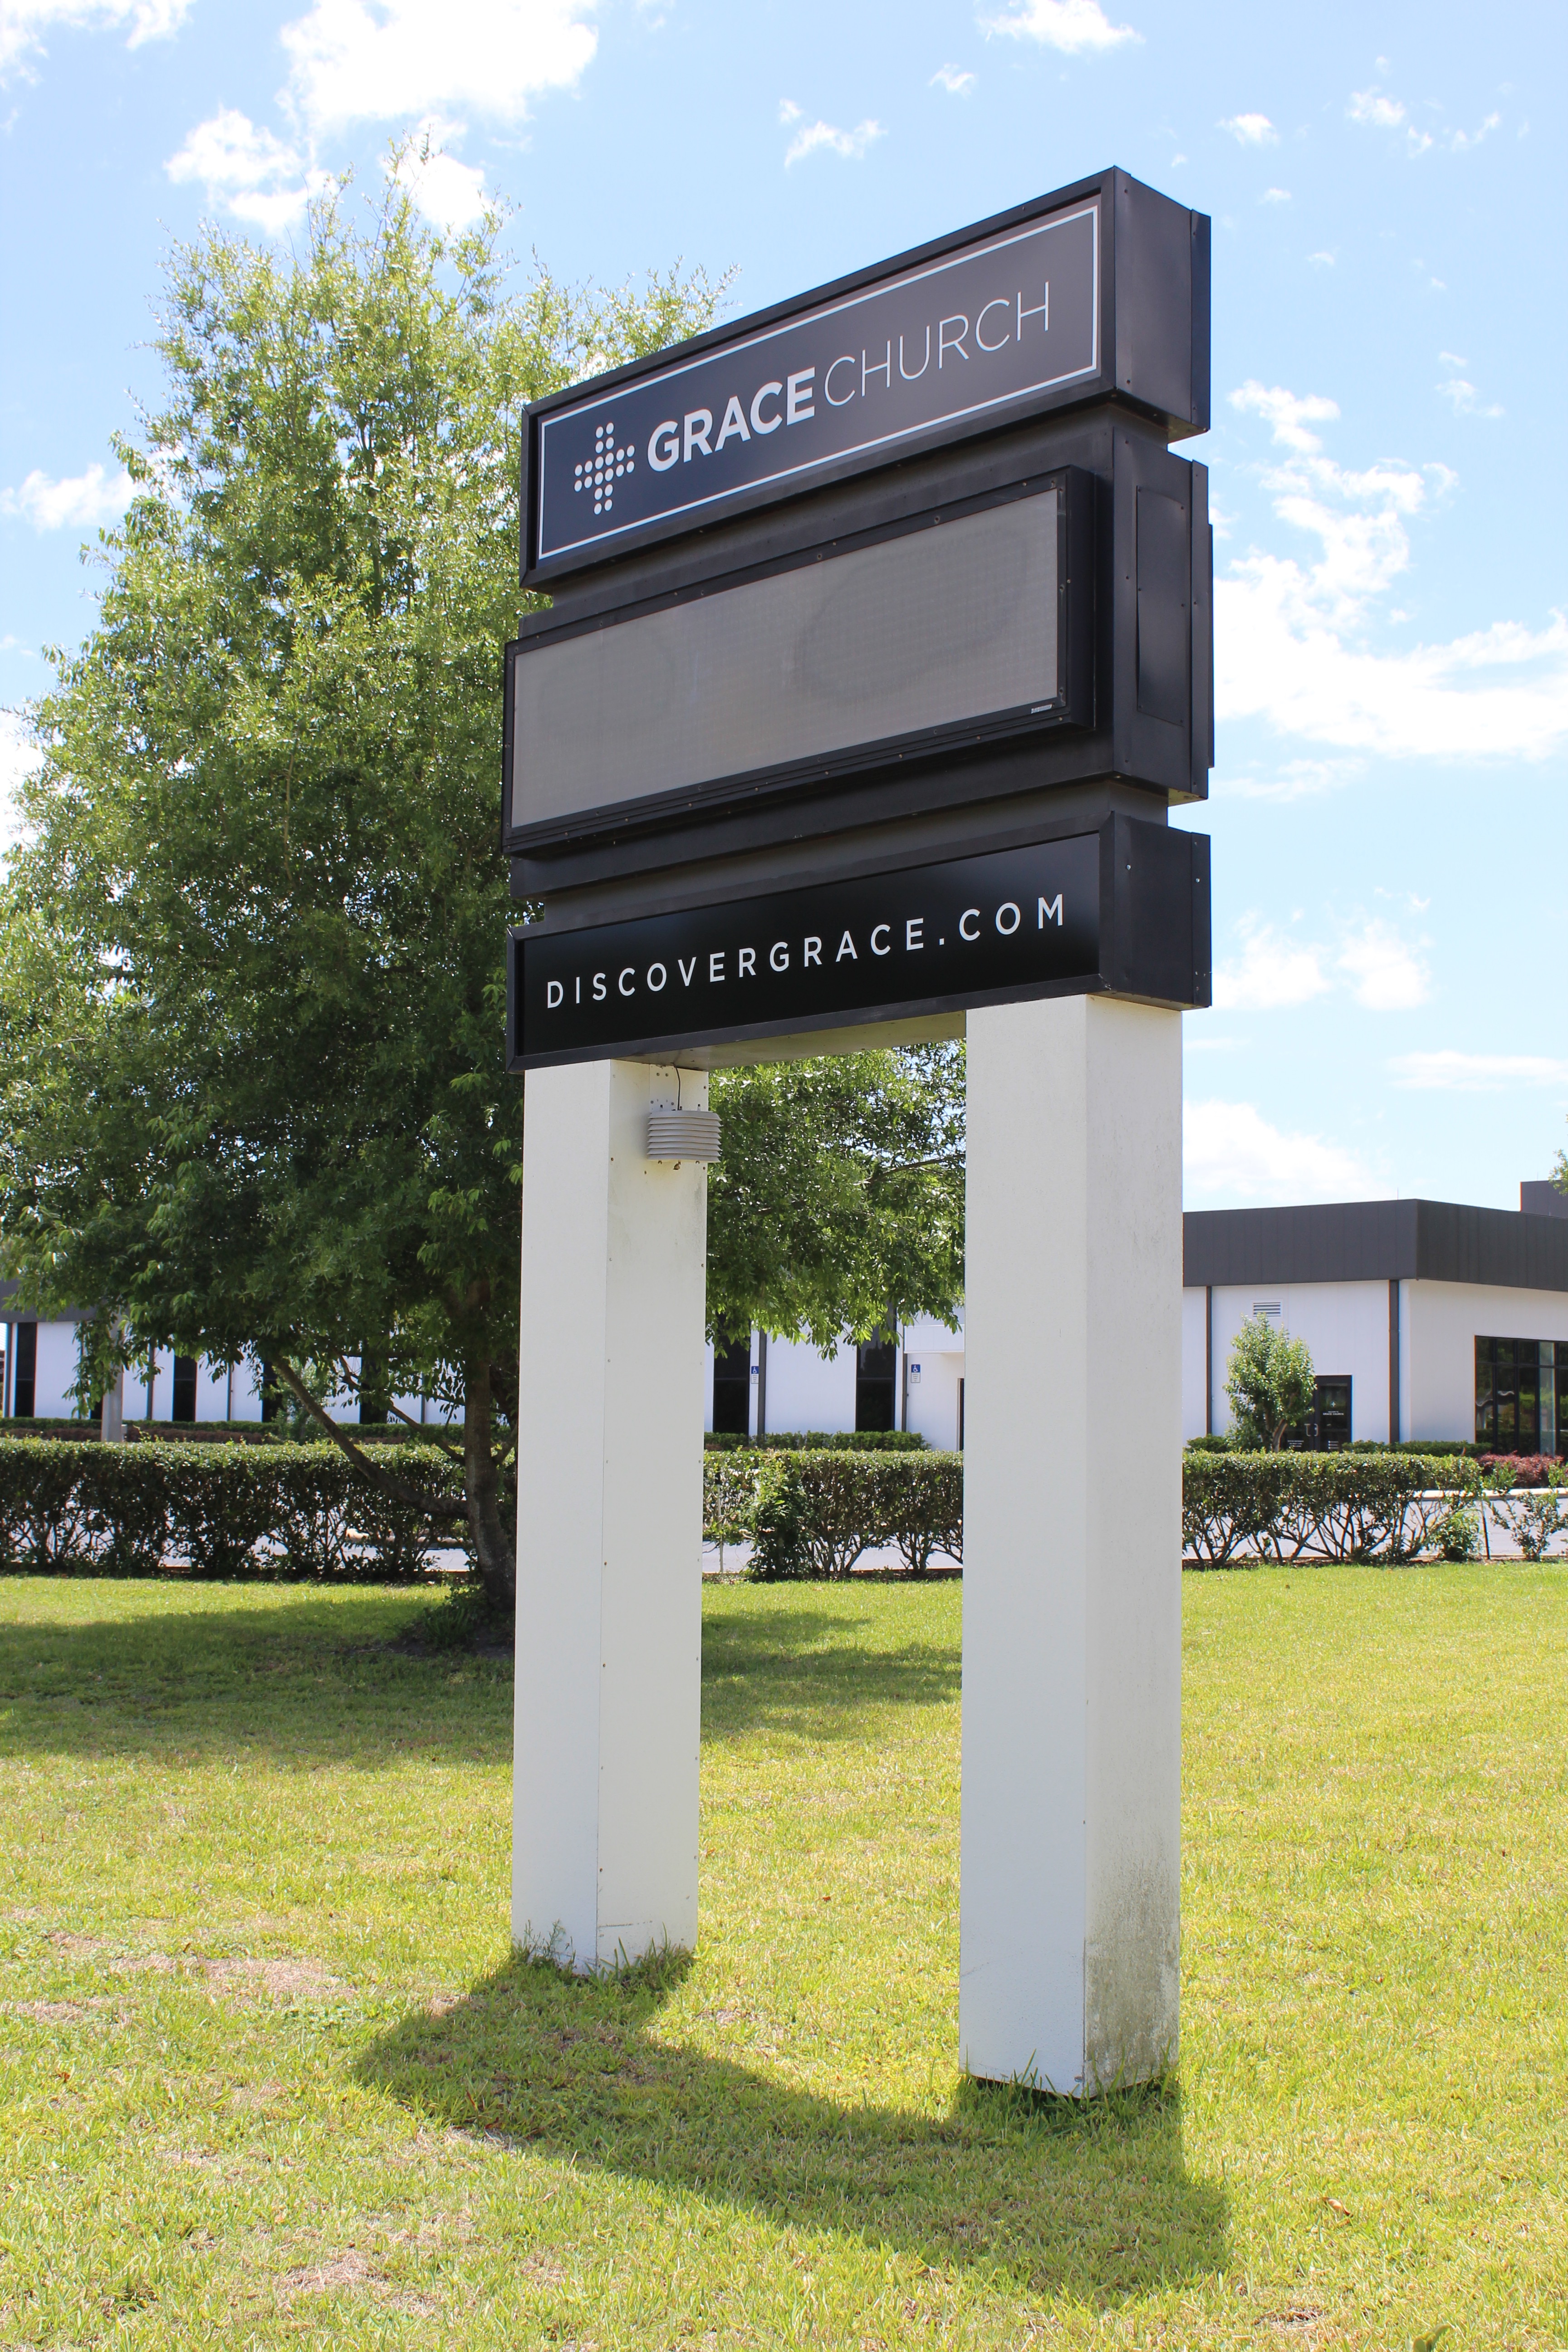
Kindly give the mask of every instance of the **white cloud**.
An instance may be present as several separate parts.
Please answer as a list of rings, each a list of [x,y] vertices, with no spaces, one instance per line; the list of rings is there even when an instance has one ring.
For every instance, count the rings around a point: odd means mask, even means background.
[[[1261,775],[1235,775],[1222,770],[1215,783],[1215,797],[1233,797],[1284,803],[1341,789],[1364,772],[1364,761],[1355,756],[1326,759],[1291,759]]]
[[[447,117],[454,108],[508,125],[526,119],[531,100],[543,91],[573,87],[595,54],[598,34],[588,22],[597,0],[318,0],[283,29],[281,37],[291,60],[289,82],[279,97],[299,134],[291,143],[233,109],[223,109],[194,130],[165,168],[175,181],[198,181],[237,216],[276,235],[292,226],[327,178],[315,161],[321,139],[362,121],[418,124],[417,144],[399,173],[427,216],[448,231],[466,226],[484,210],[483,173],[445,153],[442,142],[460,139],[464,125]]]
[[[1186,1103],[1184,1109],[1184,1198],[1223,1194],[1239,1202],[1270,1203],[1367,1197],[1378,1188],[1356,1155],[1316,1135],[1288,1132],[1273,1126],[1250,1104],[1211,1099]]]
[[[1422,958],[1383,921],[1369,920],[1361,932],[1344,940],[1336,961],[1352,984],[1357,1000],[1365,1009],[1376,1011],[1409,1010],[1424,1003],[1429,992],[1429,975]]]
[[[1292,201],[1291,192],[1283,188],[1272,186],[1266,190],[1259,201],[1264,204],[1271,205],[1285,204]]]
[[[39,532],[68,527],[93,529],[121,517],[133,494],[131,478],[124,469],[110,478],[101,464],[94,463],[80,476],[55,480],[37,468],[28,473],[18,488],[0,489],[0,514],[26,520]]]
[[[1479,145],[1501,122],[1500,113],[1491,112],[1471,133],[1460,129],[1434,131],[1421,129],[1410,120],[1409,110],[1402,100],[1374,88],[1352,94],[1347,111],[1350,119],[1369,128],[1386,131],[1403,130],[1407,152],[1414,158],[1438,147],[1454,153],[1464,153]]]
[[[1111,25],[1097,0],[1016,0],[1008,13],[979,18],[984,32],[1029,39],[1068,55],[1107,50],[1129,42],[1141,42],[1142,37],[1132,26]]]
[[[1298,1005],[1327,992],[1331,984],[1322,969],[1318,950],[1286,937],[1253,915],[1247,915],[1236,926],[1241,940],[1240,955],[1215,967],[1213,977],[1213,1002],[1216,1009],[1241,1011],[1272,1010]]]
[[[1373,89],[1352,93],[1348,109],[1350,119],[1367,126],[1383,129],[1397,128],[1405,121],[1406,110],[1402,101]]]
[[[301,160],[297,152],[236,109],[222,109],[190,132],[184,146],[164,166],[169,176],[177,183],[197,181],[226,190],[256,188],[301,172]]]
[[[1217,127],[1228,131],[1243,145],[1259,147],[1279,142],[1279,134],[1268,117],[1259,112],[1247,112],[1222,120]]]
[[[1319,543],[1310,562],[1253,550],[1233,563],[1215,589],[1216,696],[1223,719],[1263,718],[1282,732],[1343,750],[1394,758],[1542,758],[1568,741],[1568,614],[1556,613],[1538,630],[1505,620],[1445,643],[1381,653],[1366,642],[1373,622],[1394,617],[1379,603],[1410,562],[1409,521],[1453,488],[1448,468],[1382,459],[1363,470],[1344,468],[1325,453],[1316,426],[1339,415],[1334,402],[1248,382],[1230,395],[1232,406],[1265,418],[1284,460],[1262,475],[1279,520]]]
[[[127,47],[133,48],[149,40],[170,36],[181,26],[192,0],[0,0],[0,79],[19,68],[26,73],[32,55],[45,51],[45,35],[52,26],[88,30],[119,29],[128,26]]]
[[[805,126],[802,108],[789,100],[783,100],[779,108],[779,121],[786,127],[800,123],[804,126],[796,131],[784,156],[786,169],[816,152],[826,151],[851,160],[861,160],[872,143],[886,133],[883,126],[870,117],[850,131],[842,130],[821,120]]]
[[[963,69],[952,63],[944,63],[931,77],[931,86],[940,86],[951,94],[961,96],[971,96],[976,85],[977,78],[973,71]]]
[[[1468,1092],[1500,1092],[1518,1087],[1568,1087],[1568,1060],[1540,1055],[1468,1053],[1453,1049],[1413,1052],[1391,1058],[1388,1066],[1395,1084],[1403,1088]]]
[[[1320,250],[1309,256],[1310,265],[1320,268],[1332,268],[1336,266],[1337,257],[1332,251]]]
[[[291,109],[314,135],[363,121],[399,121],[459,110],[488,119],[513,123],[526,118],[531,100],[545,91],[574,87],[596,53],[597,33],[585,19],[594,13],[594,0],[317,0],[305,15],[284,26],[281,37],[292,61],[289,96]]]
[[[0,850],[16,838],[21,831],[21,818],[16,798],[17,788],[38,763],[38,753],[28,737],[23,719],[15,711],[0,710]]]
[[[1295,1008],[1330,992],[1339,981],[1366,1011],[1408,1011],[1425,1002],[1429,992],[1429,973],[1418,948],[1404,940],[1389,922],[1376,917],[1342,930],[1337,945],[1329,949],[1272,926],[1252,911],[1237,922],[1237,952],[1216,965],[1213,982],[1215,1008],[1237,1012],[1266,1012]]]
[[[1490,418],[1500,418],[1505,413],[1500,404],[1493,404],[1483,405],[1474,384],[1457,375],[1439,383],[1436,390],[1452,402],[1457,415],[1479,415]]]
[[[1468,133],[1461,130],[1456,130],[1450,135],[1447,142],[1452,152],[1462,152],[1479,145],[1492,131],[1500,126],[1501,115],[1494,112],[1486,117],[1474,133]]]
[[[416,141],[402,156],[395,175],[426,216],[447,236],[461,231],[484,215],[489,205],[482,167],[465,166],[445,151],[445,142],[460,141],[465,127],[431,119],[421,124]]]
[[[1299,396],[1281,387],[1268,388],[1250,379],[1229,395],[1231,404],[1239,410],[1262,415],[1269,425],[1275,441],[1289,448],[1309,454],[1321,450],[1321,437],[1307,429],[1311,424],[1336,421],[1341,413],[1336,402],[1320,395]]]
[[[210,202],[224,201],[237,216],[276,236],[300,219],[312,194],[326,184],[326,173],[309,168],[300,152],[238,110],[225,108],[195,127],[188,135],[184,147],[164,164],[168,176],[177,184],[200,182]]]

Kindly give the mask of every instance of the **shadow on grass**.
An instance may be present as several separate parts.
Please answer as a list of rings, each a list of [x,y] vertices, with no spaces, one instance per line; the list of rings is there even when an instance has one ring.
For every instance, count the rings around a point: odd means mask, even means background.
[[[946,2119],[868,2105],[847,2106],[782,2084],[745,2063],[658,2042],[648,2031],[686,1964],[679,1958],[625,1977],[584,1981],[520,1956],[444,2013],[414,2012],[371,2045],[354,2070],[359,2080],[429,2119],[673,2189],[688,2189],[801,2230],[856,2234],[871,2247],[894,2246],[934,2268],[985,2267],[996,2285],[1106,2305],[1225,2266],[1228,2205],[1219,2186],[1190,2178],[1183,2158],[1179,2095],[1171,2087],[1118,2094],[1085,2104],[966,2082]]]
[[[893,1648],[864,1633],[874,1622],[867,1612],[831,1612],[805,1602],[748,1614],[704,1615],[702,1659],[704,1736],[721,1738],[769,1727],[799,1728],[816,1740],[857,1736],[858,1717],[879,1706],[938,1706],[957,1701],[961,1663],[958,1639],[912,1638]]]
[[[510,1659],[456,1650],[421,1650],[404,1638],[412,1625],[444,1604],[420,1591],[374,1587],[324,1594],[294,1587],[254,1587],[248,1607],[211,1606],[212,1588],[161,1588],[166,1604],[146,1613],[118,1613],[110,1599],[100,1618],[0,1622],[0,1754],[141,1754],[177,1748],[194,1757],[244,1748],[304,1769],[330,1760],[372,1770],[414,1753],[489,1766],[510,1760]],[[889,1648],[864,1612],[835,1612],[806,1604],[742,1615],[708,1614],[703,1643],[703,1731],[710,1740],[772,1727],[822,1740],[857,1737],[868,1710],[950,1704],[959,1696],[960,1659],[957,1640],[911,1638]]]
[[[411,1619],[439,1604],[417,1591],[375,1588],[326,1594],[285,1587],[247,1588],[278,1605],[205,1606],[215,1588],[204,1585],[184,1607],[182,1589],[158,1588],[171,1603],[142,1614],[118,1614],[110,1599],[98,1620],[0,1622],[0,1754],[120,1756],[176,1752],[189,1762],[250,1752],[276,1766],[306,1769],[327,1762],[373,1770],[414,1758],[484,1766],[510,1763],[512,1739],[510,1663],[442,1654],[414,1656],[398,1643]]]

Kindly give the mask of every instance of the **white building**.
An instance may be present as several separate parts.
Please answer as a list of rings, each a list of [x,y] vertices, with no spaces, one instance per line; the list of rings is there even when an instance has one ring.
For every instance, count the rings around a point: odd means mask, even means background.
[[[67,1420],[80,1417],[71,1391],[78,1373],[79,1328],[87,1317],[77,1309],[42,1319],[10,1308],[17,1285],[0,1282],[0,1412],[7,1419]],[[245,1360],[229,1367],[211,1360],[178,1357],[159,1349],[147,1366],[129,1368],[124,1376],[121,1411],[126,1421],[164,1423],[261,1422],[264,1418],[262,1396],[254,1366]],[[399,1395],[395,1402],[414,1421],[445,1417],[439,1407],[432,1415],[427,1400]],[[358,1419],[358,1402],[345,1392],[329,1400],[329,1409],[341,1418]],[[350,1368],[358,1373],[358,1358],[349,1358]]]
[[[1305,1341],[1318,1376],[1321,1433],[1327,1442],[1468,1439],[1522,1452],[1568,1451],[1568,1199],[1543,1186],[1521,1187],[1531,1207],[1514,1212],[1414,1200],[1191,1213],[1184,1220],[1184,1436],[1226,1431],[1231,1418],[1223,1389],[1230,1345],[1246,1318],[1261,1313]]]
[[[1520,1213],[1408,1200],[1187,1213],[1184,1221],[1184,1437],[1226,1431],[1231,1419],[1224,1388],[1229,1349],[1244,1319],[1260,1313],[1305,1340],[1319,1377],[1318,1442],[1461,1439],[1494,1444],[1500,1450],[1568,1452],[1568,1199],[1546,1183],[1522,1185]],[[963,1445],[963,1335],[922,1323],[902,1331],[899,1349],[844,1345],[835,1358],[753,1331],[749,1349],[710,1355],[709,1426],[757,1433],[896,1427],[919,1431],[935,1446]]]
[[[935,1448],[961,1449],[963,1436],[963,1339],[961,1310],[957,1331],[931,1320],[903,1326],[897,1344],[843,1342],[835,1357],[820,1353],[808,1343],[782,1340],[753,1329],[748,1347],[708,1351],[708,1428],[747,1433],[822,1432],[835,1433],[864,1429],[900,1429],[919,1433]]]
[[[1184,1436],[1226,1431],[1230,1418],[1223,1386],[1231,1342],[1246,1318],[1261,1313],[1305,1340],[1319,1377],[1318,1441],[1332,1445],[1360,1439],[1479,1439],[1504,1450],[1568,1452],[1568,1199],[1544,1184],[1526,1185],[1519,1213],[1413,1200],[1189,1213],[1184,1221]],[[755,1331],[745,1348],[708,1352],[708,1427],[750,1433],[899,1428],[919,1433],[935,1448],[963,1447],[965,1363],[961,1317],[957,1332],[931,1321],[905,1326],[895,1343],[843,1344],[835,1357]],[[129,1421],[260,1421],[261,1402],[250,1366],[226,1367],[159,1354],[151,1377],[126,1374],[123,1412]],[[6,1320],[1,1406],[6,1417],[70,1418],[79,1316]],[[416,1421],[428,1411],[417,1397],[396,1401]],[[0,1317],[16,1286],[0,1285]],[[346,1397],[333,1402],[341,1413],[358,1410]]]

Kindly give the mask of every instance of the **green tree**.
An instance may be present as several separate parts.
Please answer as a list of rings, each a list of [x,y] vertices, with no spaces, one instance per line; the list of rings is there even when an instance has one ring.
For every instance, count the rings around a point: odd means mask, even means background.
[[[489,1594],[509,1605],[516,1574],[504,1488],[514,1473],[521,1086],[502,1070],[507,874],[498,834],[502,646],[517,624],[518,425],[528,398],[708,324],[716,291],[699,273],[608,296],[566,292],[541,272],[521,298],[505,290],[496,215],[452,244],[426,229],[395,181],[363,226],[351,223],[341,188],[316,205],[298,257],[281,259],[213,231],[172,251],[160,336],[167,403],[121,451],[136,489],[121,530],[105,539],[100,622],[32,713],[42,760],[0,902],[0,1254],[30,1304],[92,1303],[79,1391],[86,1401],[152,1347],[263,1362],[380,1487],[462,1521]],[[370,1460],[316,1402],[347,1359],[364,1353],[381,1395],[427,1387],[462,1419],[462,1498],[430,1496]]]
[[[1245,1320],[1231,1346],[1225,1389],[1231,1406],[1237,1442],[1258,1450],[1280,1451],[1287,1430],[1310,1415],[1315,1399],[1315,1375],[1306,1344],[1272,1325],[1265,1316],[1254,1316]]]
[[[710,1176],[708,1316],[710,1332],[734,1339],[757,1326],[834,1351],[842,1337],[861,1340],[889,1318],[925,1314],[953,1326],[963,1283],[964,1058],[962,1045],[941,1045],[716,1072],[710,1095],[723,1121],[723,1158]]]

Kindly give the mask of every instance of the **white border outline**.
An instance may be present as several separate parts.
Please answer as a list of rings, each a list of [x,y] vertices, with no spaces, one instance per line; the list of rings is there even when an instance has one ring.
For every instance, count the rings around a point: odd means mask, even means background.
[[[721,500],[736,498],[804,473],[982,413],[990,408],[1098,373],[1100,365],[1099,337],[1100,297],[1100,201],[1098,196],[1071,211],[1057,215],[985,244],[975,245],[909,274],[889,279],[819,310],[798,314],[773,328],[719,351],[710,351],[668,370],[551,415],[541,421],[537,525],[542,549],[538,563],[551,562],[581,548],[604,546],[625,532],[647,529]],[[634,392],[760,346],[795,330],[990,254],[1072,224],[1087,215],[1093,221],[1092,355],[1089,365],[1013,389],[994,397],[802,463],[587,537],[543,551],[546,469],[543,460],[543,436],[552,425],[577,421]]]

